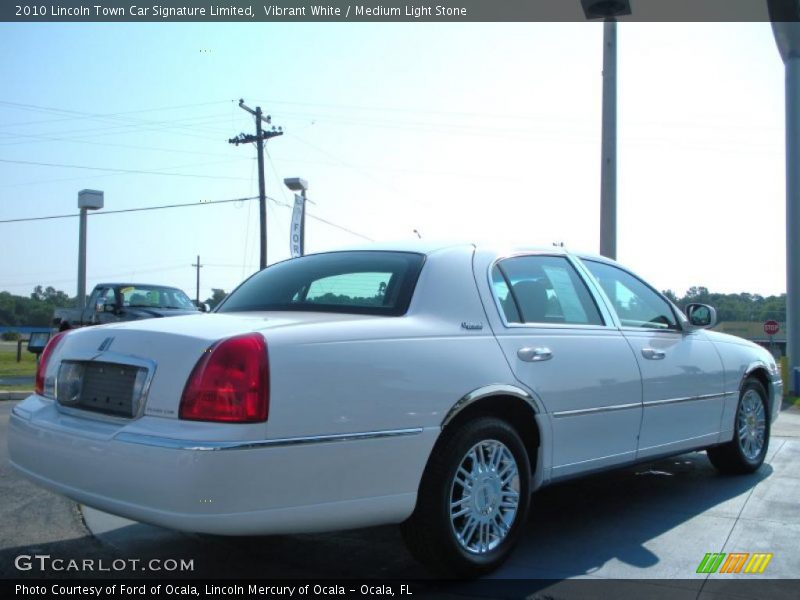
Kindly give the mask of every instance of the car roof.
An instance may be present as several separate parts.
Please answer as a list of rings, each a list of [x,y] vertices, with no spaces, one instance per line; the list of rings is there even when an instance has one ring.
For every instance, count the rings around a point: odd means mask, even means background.
[[[477,250],[482,251],[493,251],[499,254],[513,254],[529,252],[549,252],[557,254],[568,254],[567,249],[561,246],[552,245],[548,246],[515,246],[492,242],[460,241],[444,241],[419,239],[417,240],[406,240],[382,242],[372,242],[333,249],[319,252],[320,253],[342,251],[381,251],[412,252],[429,255],[440,251],[461,248],[467,251]]]
[[[134,283],[123,282],[125,283],[115,282],[108,283],[99,283],[94,287],[129,287],[152,288],[165,289],[183,291],[176,287],[160,284]]]

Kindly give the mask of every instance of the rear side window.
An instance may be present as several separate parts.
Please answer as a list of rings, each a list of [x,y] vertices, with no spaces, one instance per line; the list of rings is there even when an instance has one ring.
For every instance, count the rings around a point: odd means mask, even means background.
[[[378,251],[354,251],[310,255],[275,264],[255,274],[232,293],[219,308],[217,312],[268,311],[293,311],[338,312],[395,316],[402,315],[407,311],[425,256],[414,253]]]
[[[508,323],[545,323],[591,325],[604,325],[603,320],[586,285],[566,258],[558,256],[532,255],[513,257],[500,261],[494,266],[492,274],[493,290]]]

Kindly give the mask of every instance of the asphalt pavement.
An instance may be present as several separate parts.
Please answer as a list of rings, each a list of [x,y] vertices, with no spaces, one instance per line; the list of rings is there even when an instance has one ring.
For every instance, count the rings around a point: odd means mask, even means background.
[[[692,453],[545,488],[535,495],[526,535],[507,563],[476,588],[448,587],[447,593],[455,596],[565,598],[593,597],[581,581],[615,580],[635,597],[702,598],[798,598],[800,519],[800,409],[786,408],[774,426],[767,461],[756,474],[735,477],[718,475],[703,453]],[[14,402],[0,403],[0,578],[35,577],[65,577],[65,572],[18,571],[14,563],[19,554],[48,554],[55,557],[112,560],[116,558],[193,559],[194,572],[170,576],[202,576],[212,578],[388,578],[398,580],[425,579],[428,575],[405,550],[397,528],[392,526],[314,535],[232,537],[186,534],[121,519],[72,502],[37,487],[16,475],[8,465],[6,443],[7,419]],[[765,573],[758,575],[699,574],[695,572],[705,554],[713,552],[773,553]],[[115,572],[116,576],[159,577],[164,573]],[[498,592],[508,580],[515,580],[513,591]],[[85,577],[105,575],[91,572],[67,575]]]

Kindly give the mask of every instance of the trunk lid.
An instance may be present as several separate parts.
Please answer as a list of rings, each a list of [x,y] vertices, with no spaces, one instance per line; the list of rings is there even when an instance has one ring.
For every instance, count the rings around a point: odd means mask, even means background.
[[[188,378],[203,353],[218,340],[258,331],[267,338],[269,353],[273,350],[276,340],[287,339],[286,332],[292,331],[290,338],[308,338],[308,326],[314,325],[314,337],[353,321],[370,321],[381,317],[331,313],[283,312],[264,313],[221,313],[201,314],[163,319],[151,319],[98,326],[71,331],[58,346],[48,365],[48,377],[55,377],[63,361],[89,364],[132,365],[149,371],[141,401],[145,404],[135,415],[177,418],[180,400]],[[302,329],[306,335],[296,335]]]

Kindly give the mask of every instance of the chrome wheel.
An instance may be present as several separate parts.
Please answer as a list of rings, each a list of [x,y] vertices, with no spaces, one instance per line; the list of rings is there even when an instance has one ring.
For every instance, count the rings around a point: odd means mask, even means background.
[[[737,419],[738,440],[739,446],[744,456],[749,460],[754,460],[761,454],[766,438],[766,416],[764,406],[760,396],[756,390],[750,389],[743,395]]]
[[[451,527],[457,541],[464,550],[474,554],[485,554],[495,549],[507,536],[517,514],[520,500],[520,479],[518,466],[514,456],[506,445],[496,440],[484,440],[474,445],[461,459],[451,485],[449,499]]]

